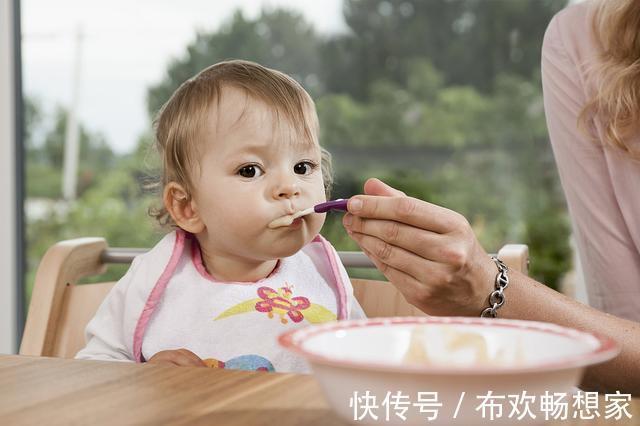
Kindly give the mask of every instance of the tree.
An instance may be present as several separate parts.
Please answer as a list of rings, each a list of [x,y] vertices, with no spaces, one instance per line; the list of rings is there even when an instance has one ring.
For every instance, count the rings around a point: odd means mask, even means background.
[[[372,82],[384,77],[402,85],[406,80],[411,59],[418,57],[428,59],[446,78],[446,85],[470,85],[484,92],[492,91],[495,74],[508,73],[530,78],[539,67],[541,45],[545,28],[552,16],[566,4],[567,0],[451,0],[443,1],[401,0],[345,0],[344,7],[345,20],[350,29],[350,33],[332,40],[324,49],[325,56],[331,55],[332,60],[322,62],[327,92],[348,92],[358,99],[364,99]]]
[[[257,19],[253,20],[246,19],[240,11],[236,12],[228,23],[224,24],[218,32],[196,34],[196,38],[186,49],[185,55],[171,63],[162,82],[149,89],[147,102],[149,114],[153,117],[179,85],[205,68],[217,62],[232,58],[251,60],[266,66],[275,68],[290,75],[300,82],[312,93],[320,93],[322,88],[318,72],[321,59],[318,55],[319,40],[312,26],[297,12],[280,9],[269,10],[265,9]]]
[[[392,150],[402,147],[447,148],[458,150],[466,148],[494,146],[492,138],[496,124],[492,97],[479,92],[471,86],[444,86],[444,77],[425,59],[414,59],[410,63],[407,81],[401,85],[386,78],[372,82],[367,102],[360,102],[347,95],[325,95],[318,100],[317,105],[322,129],[321,140],[327,146],[384,146]]]

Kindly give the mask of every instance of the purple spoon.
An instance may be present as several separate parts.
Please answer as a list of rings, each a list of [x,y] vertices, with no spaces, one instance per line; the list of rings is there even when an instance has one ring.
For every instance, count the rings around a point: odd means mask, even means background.
[[[348,199],[337,199],[322,203],[321,203],[307,209],[298,212],[292,215],[282,217],[273,221],[269,226],[271,228],[276,228],[282,226],[289,226],[295,219],[313,213],[324,213],[333,210],[347,211],[347,207]]]
[[[324,213],[330,210],[336,210],[347,211],[347,207],[348,199],[337,199],[326,202],[318,204],[313,207],[313,211],[317,213]],[[306,211],[310,209],[304,210]]]
[[[331,210],[336,210],[347,211],[347,207],[348,199],[337,199],[322,203],[321,203],[307,209],[298,212],[293,215],[293,219],[313,213],[323,213],[327,212]]]

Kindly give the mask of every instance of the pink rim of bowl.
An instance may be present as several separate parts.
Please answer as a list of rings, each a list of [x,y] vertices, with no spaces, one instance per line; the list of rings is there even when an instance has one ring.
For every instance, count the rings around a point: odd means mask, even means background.
[[[444,317],[395,317],[393,318],[377,318],[362,320],[351,320],[311,326],[286,332],[279,336],[279,344],[285,348],[302,356],[312,363],[364,370],[412,373],[467,375],[532,373],[577,368],[599,363],[615,357],[620,351],[618,344],[610,338],[549,323],[531,321],[484,318]],[[586,342],[598,342],[594,348],[582,354],[563,357],[558,360],[537,363],[531,362],[521,366],[508,366],[498,367],[488,366],[450,367],[429,365],[403,364],[386,364],[375,362],[357,361],[318,354],[304,348],[304,344],[306,340],[324,333],[331,333],[341,330],[388,325],[409,325],[444,324],[477,325],[523,329],[563,336]]]

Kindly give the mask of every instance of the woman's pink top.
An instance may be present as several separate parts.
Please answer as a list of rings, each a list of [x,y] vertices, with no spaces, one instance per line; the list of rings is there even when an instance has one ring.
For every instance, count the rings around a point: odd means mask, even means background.
[[[591,138],[578,128],[578,117],[585,104],[591,97],[597,84],[587,80],[587,68],[598,60],[597,48],[592,35],[591,24],[594,3],[589,1],[565,8],[553,18],[546,32],[542,52],[542,77],[544,96],[544,105],[549,133],[562,184],[567,200],[588,293],[589,303],[597,309],[640,322],[640,162],[633,160],[620,150],[603,144],[603,123],[596,117]]]

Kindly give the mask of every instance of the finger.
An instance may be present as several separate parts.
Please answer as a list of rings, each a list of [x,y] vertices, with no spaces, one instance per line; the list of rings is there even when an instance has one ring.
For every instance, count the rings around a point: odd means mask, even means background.
[[[206,367],[206,365],[202,359],[190,350],[182,348],[177,351],[181,358],[185,363],[181,365],[187,365],[201,367]]]
[[[174,363],[164,357],[164,356],[156,354],[148,360],[147,359],[146,364],[160,364],[165,363],[174,364]]]
[[[422,307],[425,303],[425,298],[426,286],[422,283],[410,275],[402,271],[385,264],[378,259],[372,254],[363,249],[365,253],[372,261],[378,270],[386,277],[388,281],[398,289],[408,303],[427,313],[429,313]]]
[[[165,350],[157,353],[150,358],[147,362],[149,364],[163,364],[180,365],[177,360],[175,353],[177,351],[171,350]]]
[[[460,229],[468,225],[465,218],[461,215],[453,211],[427,202],[410,197],[358,195],[348,199],[348,212],[360,217],[392,220],[410,225],[422,229],[438,233],[445,233]]]
[[[420,282],[425,282],[440,270],[444,266],[430,260],[418,256],[413,253],[385,242],[375,237],[355,232],[351,236],[365,252],[372,254],[375,259],[387,266],[399,270]]]
[[[364,190],[365,194],[369,195],[386,196],[407,196],[404,192],[398,190],[385,183],[379,179],[375,178],[370,178],[365,182],[364,186]]]
[[[392,245],[408,251],[422,258],[434,261],[447,263],[454,258],[457,253],[455,246],[446,235],[436,233],[400,223],[395,221],[387,220],[367,219],[358,217],[347,213],[343,218],[343,223],[347,231],[355,232],[375,237]]]

